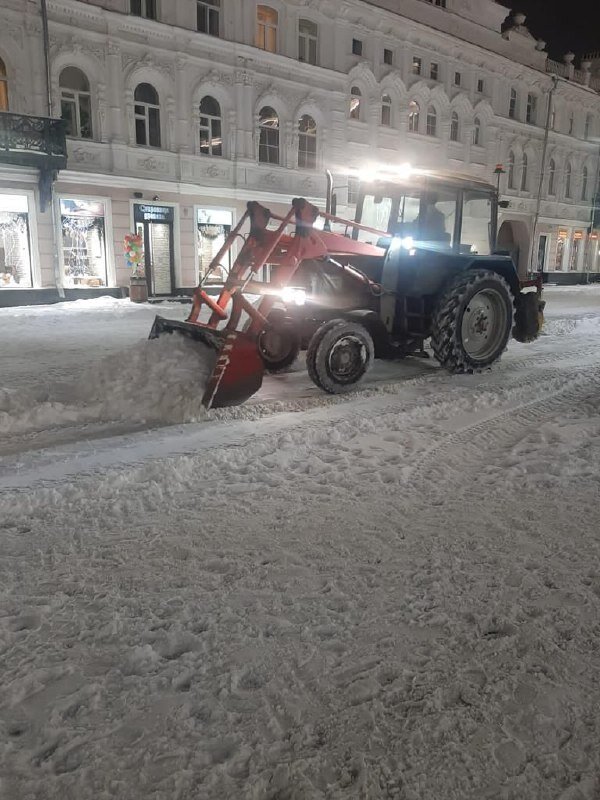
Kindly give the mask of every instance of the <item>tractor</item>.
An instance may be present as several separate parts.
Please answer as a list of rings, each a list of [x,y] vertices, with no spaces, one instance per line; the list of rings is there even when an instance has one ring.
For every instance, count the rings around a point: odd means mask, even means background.
[[[304,349],[309,378],[323,391],[336,394],[354,390],[377,358],[390,359],[427,355],[424,346],[427,339],[439,364],[453,374],[485,370],[500,358],[511,336],[522,342],[538,337],[542,322],[541,279],[520,279],[511,256],[496,249],[498,197],[494,187],[476,178],[423,170],[411,170],[409,174],[378,175],[361,183],[354,221],[335,216],[335,196],[328,190],[327,212],[298,197],[285,216],[277,215],[253,200],[208,269],[219,265],[248,224],[249,231],[217,299],[208,294],[201,284],[194,292],[191,313],[185,322],[156,317],[150,336],[178,332],[207,344],[215,353],[215,364],[202,400],[206,408],[240,404],[260,389],[264,373],[287,370]],[[208,321],[199,320],[205,307],[209,313]]]

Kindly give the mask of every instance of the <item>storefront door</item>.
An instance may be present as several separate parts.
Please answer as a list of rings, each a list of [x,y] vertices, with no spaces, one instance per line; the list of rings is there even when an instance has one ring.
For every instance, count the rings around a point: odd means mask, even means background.
[[[167,296],[172,294],[175,288],[174,265],[174,209],[170,207],[154,205],[136,204],[134,208],[134,217],[136,225],[136,230],[142,237],[144,245],[145,270],[149,296]]]

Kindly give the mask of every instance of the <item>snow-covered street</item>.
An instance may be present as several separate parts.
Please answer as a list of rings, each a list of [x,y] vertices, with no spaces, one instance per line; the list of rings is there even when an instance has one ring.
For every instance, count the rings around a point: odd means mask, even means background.
[[[351,396],[328,398],[311,385],[302,370],[268,379],[251,404],[206,414],[200,407],[203,361],[186,343],[144,342],[155,313],[185,317],[187,306],[153,307],[108,300],[41,308],[0,309],[0,599],[0,800],[336,800],[340,798],[415,800],[598,800],[600,786],[600,287],[547,288],[547,333],[530,346],[512,343],[498,366],[479,376],[447,376],[430,360],[378,365],[366,386]]]

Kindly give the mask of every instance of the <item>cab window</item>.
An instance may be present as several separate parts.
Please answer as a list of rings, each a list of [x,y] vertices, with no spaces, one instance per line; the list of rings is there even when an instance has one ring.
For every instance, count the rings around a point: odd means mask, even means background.
[[[489,194],[480,192],[466,191],[464,195],[460,252],[465,253],[471,253],[479,255],[489,255],[491,251],[491,235],[490,224],[492,209],[491,198]]]

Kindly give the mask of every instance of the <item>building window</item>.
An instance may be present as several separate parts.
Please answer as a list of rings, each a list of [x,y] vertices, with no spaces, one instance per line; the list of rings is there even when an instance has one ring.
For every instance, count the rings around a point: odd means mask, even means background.
[[[257,5],[257,21],[256,46],[261,49],[273,53],[277,52],[278,11],[266,5]]]
[[[438,63],[434,62],[430,62],[430,79],[436,81],[439,79],[439,67]]]
[[[521,177],[521,182],[520,187],[521,191],[527,191],[528,185],[528,160],[526,154],[523,154],[522,162]]]
[[[358,178],[354,177],[348,177],[347,196],[347,205],[355,205],[358,199],[360,186],[360,182]]]
[[[389,65],[393,65],[393,51],[390,49],[384,48],[383,55],[383,60],[384,64]]]
[[[421,75],[422,69],[422,58],[415,56],[413,56],[412,63],[412,74],[417,75]]]
[[[387,127],[391,127],[392,123],[392,101],[390,95],[384,94],[381,101],[381,125]]]
[[[430,106],[427,111],[426,122],[426,135],[431,136],[436,136],[437,126],[437,113],[434,107]]]
[[[299,121],[298,158],[298,164],[299,168],[312,169],[316,169],[317,163],[317,126],[315,120],[309,115],[303,115]]]
[[[277,114],[272,107],[263,107],[260,112],[259,117],[259,162],[271,164],[279,164],[279,119]]]
[[[584,137],[587,141],[589,139],[592,128],[592,114],[588,113],[585,120]],[[1,99],[0,101],[0,109],[1,107]],[[0,66],[1,71],[1,65]],[[1,72],[0,70],[0,76]],[[0,91],[1,93],[1,88]]]
[[[509,118],[515,119],[517,115],[517,92],[513,87],[510,91],[509,110]]]
[[[0,289],[25,288],[32,288],[32,271],[29,229],[29,214],[28,199],[27,195],[0,194]]]
[[[450,133],[450,140],[454,142],[458,142],[460,138],[460,127],[459,118],[457,112],[452,112],[451,118]]]
[[[484,93],[485,86],[484,79],[480,78],[477,81],[477,93],[482,94]]]
[[[135,88],[134,99],[135,103],[134,108],[136,139],[136,144],[141,146],[160,147],[161,142],[159,97],[157,91],[149,83],[141,83]]]
[[[569,261],[569,270],[577,270],[578,266],[578,257],[580,249],[581,242],[583,238],[583,231],[579,230],[579,231],[576,230],[573,237]]]
[[[8,83],[6,66],[4,62],[0,57],[0,111],[9,111]]]
[[[570,199],[572,196],[572,168],[570,163],[567,163],[565,171],[565,197]]]
[[[130,5],[130,13],[133,15],[142,17],[153,20],[157,20],[157,5],[156,0],[131,0]]]
[[[571,111],[569,119],[568,132],[569,135],[572,135],[574,130],[574,113],[572,112]]]
[[[360,120],[361,116],[361,105],[362,99],[361,92],[359,88],[354,85],[351,89],[351,95],[350,100],[349,113],[350,119]]]
[[[515,157],[513,151],[510,151],[508,158],[508,170],[507,185],[509,189],[515,189],[515,182],[514,178],[515,174]]]
[[[203,33],[218,37],[220,33],[220,16],[221,0],[197,0],[197,31]]]
[[[453,84],[458,87],[461,86],[462,77],[460,72],[456,71],[455,70]]]
[[[354,38],[352,40],[352,54],[358,56],[362,56],[363,50],[363,41],[358,39]]]
[[[409,132],[417,133],[419,129],[419,124],[420,108],[419,104],[415,100],[410,100],[408,108],[408,128]]]
[[[103,202],[80,199],[60,199],[62,246],[63,278],[66,287],[98,287],[107,285],[107,262],[105,224],[105,206]]]
[[[546,256],[548,239],[548,235],[544,234],[539,236],[538,242],[537,261],[537,272],[543,272],[545,268],[546,264]]]
[[[91,97],[89,81],[84,73],[76,67],[66,67],[60,74],[59,81],[62,119],[66,121],[66,134],[71,137],[83,139],[92,139]]]
[[[212,96],[206,96],[201,100],[200,107],[200,121],[199,125],[200,137],[200,153],[204,155],[217,156],[223,156],[222,119],[220,105]]]
[[[473,146],[482,146],[481,127],[481,122],[479,118],[475,116],[474,123],[472,140]]]
[[[527,123],[534,124],[536,123],[537,113],[537,97],[533,94],[529,93],[527,97],[526,120]]]
[[[313,65],[317,64],[318,27],[314,22],[304,19],[299,19],[299,33],[298,56],[299,60]]]
[[[556,164],[554,159],[550,159],[549,164],[548,187],[548,193],[551,197],[555,195]]]
[[[587,200],[588,184],[588,169],[584,166],[582,173],[582,180],[581,198],[584,202]]]

